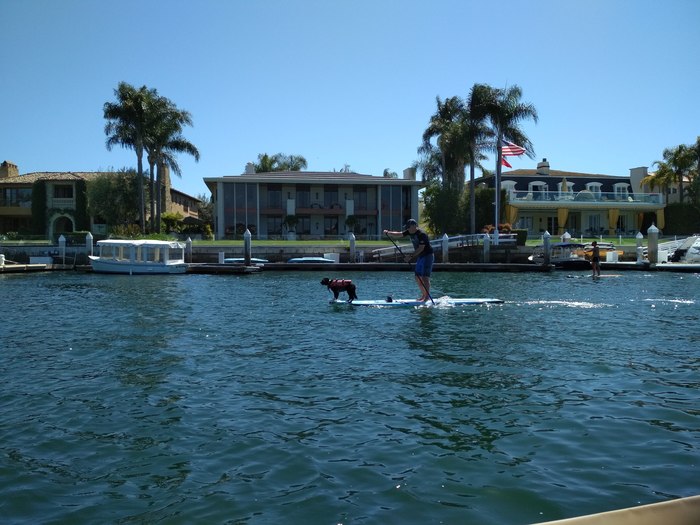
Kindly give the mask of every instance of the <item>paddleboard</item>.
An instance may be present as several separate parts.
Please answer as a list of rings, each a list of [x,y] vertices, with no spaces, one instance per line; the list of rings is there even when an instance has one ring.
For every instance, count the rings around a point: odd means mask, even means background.
[[[598,276],[595,276],[587,274],[585,275],[567,275],[567,278],[585,278],[589,279],[608,278],[613,278],[622,277],[622,275],[620,274],[602,274]]]
[[[349,304],[355,306],[394,307],[404,307],[433,306],[433,303],[429,300],[426,302],[421,302],[411,299],[394,299],[391,301],[384,300],[356,300],[349,302],[346,300],[332,300],[330,304]],[[457,298],[442,297],[434,299],[435,306],[453,306],[472,305],[495,304],[500,304],[504,302],[503,300],[494,298]]]

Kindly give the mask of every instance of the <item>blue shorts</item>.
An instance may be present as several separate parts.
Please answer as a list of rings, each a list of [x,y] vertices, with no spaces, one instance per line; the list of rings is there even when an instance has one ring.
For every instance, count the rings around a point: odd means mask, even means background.
[[[432,253],[427,255],[419,257],[416,262],[415,269],[415,275],[423,277],[430,277],[434,261],[434,254]]]

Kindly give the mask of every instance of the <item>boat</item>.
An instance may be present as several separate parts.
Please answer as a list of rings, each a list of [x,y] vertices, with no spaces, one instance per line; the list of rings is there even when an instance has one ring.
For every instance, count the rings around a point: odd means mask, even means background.
[[[336,260],[330,259],[323,257],[295,257],[297,258],[292,258],[287,261],[289,263],[336,263]]]
[[[184,259],[185,243],[176,241],[108,239],[97,242],[98,255],[89,257],[93,272],[135,275],[142,274],[184,274],[187,269],[187,264]]]
[[[669,262],[673,263],[696,264],[700,264],[700,236],[694,234],[693,236],[686,238],[674,251],[669,258]]]
[[[550,244],[550,263],[558,268],[569,269],[585,269],[590,268],[590,261],[585,258],[584,253],[584,249],[586,245],[580,243],[566,242],[556,242]],[[539,245],[534,248],[532,255],[527,258],[532,262],[540,265],[544,264],[545,258],[544,245]]]
[[[592,242],[587,244],[572,242],[555,242],[550,244],[550,263],[558,268],[574,270],[575,269],[585,269],[590,268],[593,249]],[[607,242],[596,242],[599,250],[601,262],[609,261],[617,262],[618,258],[623,254],[623,251],[616,249],[613,243]],[[534,248],[532,255],[527,258],[532,262],[540,265],[544,264],[544,245],[539,245]]]
[[[624,254],[623,250],[616,249],[613,243],[607,242],[596,241],[600,256],[600,262],[618,262],[619,258]],[[591,256],[592,258],[593,247],[592,243],[587,243],[583,249],[583,254],[590,262]]]
[[[225,258],[223,262],[226,264],[245,264],[245,258],[239,257],[233,258]],[[257,266],[263,266],[270,261],[266,259],[258,258],[250,258],[250,264]]]
[[[355,300],[351,301],[335,299],[331,301],[331,304],[345,304],[355,306],[388,307],[410,307],[435,306],[459,306],[472,305],[495,304],[502,304],[504,300],[493,298],[452,298],[447,296],[444,296],[423,302],[411,299],[394,299],[390,297],[379,300]]]
[[[670,525],[694,525],[698,523],[698,516],[700,516],[700,496],[693,496],[633,507],[565,519],[538,523],[538,525],[653,525],[659,524]]]

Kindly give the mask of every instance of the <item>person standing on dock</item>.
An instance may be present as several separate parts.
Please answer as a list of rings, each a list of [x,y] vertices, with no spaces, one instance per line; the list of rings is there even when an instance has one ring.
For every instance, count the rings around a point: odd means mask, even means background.
[[[434,261],[434,252],[427,234],[418,228],[417,222],[413,219],[409,219],[406,224],[404,231],[396,231],[384,230],[384,234],[390,237],[410,237],[414,250],[413,255],[405,255],[406,262],[410,262],[413,257],[416,261],[414,272],[415,279],[421,293],[421,297],[417,301],[425,302],[431,299],[430,292],[430,278]]]
[[[597,244],[597,241],[592,241],[592,252],[591,256],[592,272],[592,276],[595,277],[600,276],[600,249]]]

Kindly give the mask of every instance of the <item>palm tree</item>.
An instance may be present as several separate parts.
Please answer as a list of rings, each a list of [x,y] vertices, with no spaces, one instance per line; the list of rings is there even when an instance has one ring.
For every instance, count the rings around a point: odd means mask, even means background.
[[[499,205],[501,188],[501,180],[502,146],[503,140],[507,140],[524,148],[528,157],[534,158],[533,147],[529,139],[519,126],[523,120],[532,119],[535,123],[539,119],[534,105],[521,102],[522,90],[519,86],[515,85],[506,89],[490,88],[483,93],[484,98],[480,108],[488,118],[496,140],[495,147],[497,155],[496,164],[496,171],[495,224],[497,230],[500,217]]]
[[[200,157],[198,149],[182,135],[182,128],[186,125],[192,126],[192,119],[190,113],[180,109],[166,97],[158,97],[153,100],[149,114],[149,131],[145,143],[152,175],[154,165],[157,171],[155,184],[156,190],[152,191],[151,204],[151,212],[152,230],[160,232],[160,221],[162,213],[162,202],[163,172],[165,167],[170,168],[176,175],[181,176],[181,171],[175,155],[179,153],[186,153],[192,155],[197,162]],[[154,214],[153,197],[154,193],[156,198]]]
[[[300,171],[307,167],[307,161],[302,155],[288,155],[281,153],[270,156],[266,153],[258,154],[258,163],[254,165],[256,173],[261,173],[284,171]]]
[[[108,121],[105,126],[106,146],[109,151],[116,145],[126,148],[134,149],[137,157],[137,169],[138,189],[140,196],[140,225],[142,233],[145,233],[145,201],[143,177],[143,157],[148,121],[147,115],[150,101],[157,96],[156,90],[149,90],[145,85],[138,89],[125,82],[120,82],[118,86],[114,91],[116,98],[116,102],[106,102],[103,107],[104,117]]]
[[[448,98],[443,102],[438,95],[436,99],[437,108],[436,112],[430,119],[428,127],[423,134],[423,142],[418,152],[429,157],[437,151],[441,159],[443,187],[462,191],[464,184],[464,170],[467,147],[463,139],[463,129],[464,104],[458,96]],[[435,138],[436,146],[431,142]]]
[[[481,162],[487,158],[481,151],[492,141],[493,132],[486,124],[487,115],[484,110],[485,102],[490,94],[490,87],[484,84],[474,84],[467,99],[464,115],[464,139],[467,145],[467,162],[470,168],[469,188],[470,226],[470,233],[476,233],[476,209],[475,186],[475,170],[478,166],[483,171]]]
[[[665,148],[662,154],[663,158],[663,162],[655,162],[660,166],[665,165],[665,168],[669,170],[673,173],[672,179],[678,183],[679,193],[679,202],[684,203],[684,180],[689,177],[692,168],[696,160],[696,149],[693,147],[682,144],[673,148]]]
[[[256,174],[257,173],[266,173],[276,171],[277,163],[275,159],[266,153],[258,154],[258,163],[254,164]]]
[[[300,171],[307,168],[307,161],[303,156],[299,155],[284,155],[280,153],[275,156],[278,162],[281,171]]]
[[[665,162],[657,161],[653,164],[657,166],[657,170],[643,178],[640,182],[641,186],[649,185],[649,189],[653,191],[658,186],[665,194],[667,188],[675,182],[675,173]]]

